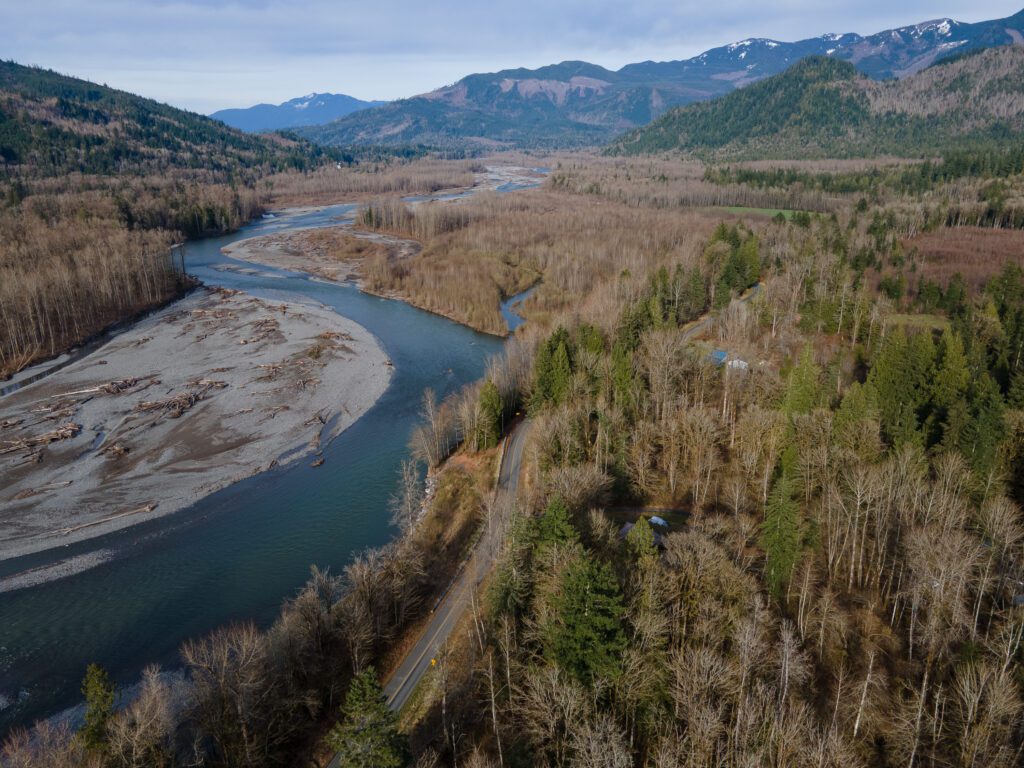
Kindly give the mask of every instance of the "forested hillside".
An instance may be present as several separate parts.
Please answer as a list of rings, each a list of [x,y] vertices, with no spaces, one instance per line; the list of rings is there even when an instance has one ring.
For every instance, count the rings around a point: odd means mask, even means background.
[[[640,61],[613,71],[584,61],[566,61],[532,70],[521,68],[469,75],[455,83],[415,97],[395,101],[380,109],[358,113],[323,126],[303,130],[312,140],[331,145],[428,143],[435,146],[486,149],[505,147],[552,149],[604,144],[623,131],[648,124],[669,109],[730,94],[778,73],[809,57],[822,56],[849,63],[866,76],[880,80],[907,77],[940,60],[971,51],[1017,43],[1024,39],[1024,11],[1008,18],[968,24],[946,18],[880,32],[866,37],[855,33],[832,34],[791,42],[755,37],[717,47],[683,61]]]
[[[720,99],[671,111],[651,125],[623,136],[610,147],[613,153],[634,154],[676,150],[714,158],[768,158],[896,156],[928,157],[953,149],[982,146],[1016,148],[1024,122],[1024,48],[1017,46],[981,51],[937,64],[904,80],[877,82],[861,76],[851,64],[825,58],[811,58],[785,72]]]
[[[0,173],[5,180],[40,178],[74,173],[104,175],[116,174],[141,175],[178,170],[194,170],[215,173],[240,173],[309,166],[317,161],[317,150],[297,142],[274,138],[250,136],[224,127],[220,122],[128,93],[45,70],[21,66],[12,62],[0,62]]]
[[[106,87],[39,69],[0,61],[0,328],[0,378],[40,357],[51,356],[115,323],[167,300],[181,289],[183,278],[168,261],[167,246],[185,238],[230,231],[260,212],[263,198],[256,184],[272,172],[316,168],[326,157],[325,151],[297,139],[249,136],[213,120]]]

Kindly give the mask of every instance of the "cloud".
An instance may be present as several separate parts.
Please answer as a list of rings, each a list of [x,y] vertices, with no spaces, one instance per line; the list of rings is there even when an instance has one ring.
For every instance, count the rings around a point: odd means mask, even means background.
[[[711,47],[753,35],[792,40],[832,31],[868,33],[946,15],[969,21],[1012,15],[1020,1],[988,3],[986,9],[964,2],[883,2],[871,0],[833,2],[823,9],[821,2],[790,0],[769,4],[747,0],[720,0],[712,5],[692,0],[637,0],[627,3],[604,0],[373,0],[332,2],[313,0],[231,2],[224,0],[16,0],[0,6],[0,49],[5,57],[96,80],[200,111],[265,101],[278,102],[312,90],[345,92],[364,98],[396,98],[426,91],[472,72],[519,66],[533,67],[566,59],[585,59],[614,69],[632,61],[686,58]]]

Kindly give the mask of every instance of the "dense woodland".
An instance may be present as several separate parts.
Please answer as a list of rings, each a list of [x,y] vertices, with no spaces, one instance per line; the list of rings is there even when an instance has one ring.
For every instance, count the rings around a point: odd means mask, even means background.
[[[376,250],[361,267],[367,287],[499,333],[498,300],[537,284],[524,308],[529,320],[481,381],[441,404],[429,393],[391,511],[400,534],[389,547],[365,553],[337,574],[316,571],[268,629],[236,624],[184,644],[181,677],[148,670],[133,698],[120,702],[103,669],[84,670],[85,721],[77,732],[48,722],[12,735],[0,751],[3,768],[322,765],[336,749],[348,766],[570,766],[577,768],[700,766],[1019,766],[1024,760],[1024,223],[1019,148],[981,143],[943,147],[943,159],[703,165],[688,159],[564,156],[543,189],[445,204],[403,205],[393,194],[458,184],[474,169],[468,162],[398,166],[390,160],[308,172],[300,168],[248,186],[209,170],[106,178],[87,168],[71,187],[45,176],[7,181],[7,206],[0,214],[0,321],[17,330],[43,328],[0,360],[2,364],[86,332],[47,301],[124,314],[159,293],[166,275],[110,253],[160,253],[175,232],[196,235],[236,226],[274,191],[292,200],[380,196],[361,210],[360,227],[418,239],[423,249],[406,261]],[[484,525],[506,527],[505,547],[462,625],[406,713],[389,713],[379,686]],[[509,507],[493,497],[495,447],[518,411],[532,420],[521,499]],[[946,65],[933,79],[988,61],[983,54]],[[25,266],[42,241],[54,269]],[[430,466],[438,490],[424,501],[421,466]],[[122,263],[89,292],[86,275]]]
[[[476,622],[437,685],[447,706],[411,738],[422,765],[457,755],[468,765],[1018,765],[1023,754],[1021,648],[1024,637],[1024,521],[1021,517],[1021,317],[1024,274],[1019,265],[990,265],[981,290],[969,289],[963,276],[896,298],[879,289],[872,271],[897,259],[917,220],[886,211],[859,211],[856,202],[837,214],[755,226],[756,235],[726,224],[714,231],[698,257],[619,291],[618,313],[582,310],[537,342],[530,390],[520,393],[536,419],[535,465],[539,481],[527,508],[511,524],[509,545]],[[619,505],[645,502],[685,510],[687,519],[668,533],[641,518],[623,540]],[[722,307],[708,341],[744,365],[717,365],[707,346],[688,344],[687,323],[705,302]],[[741,253],[756,254],[761,291],[747,302],[734,298],[751,277]],[[711,300],[728,283],[730,300]]]

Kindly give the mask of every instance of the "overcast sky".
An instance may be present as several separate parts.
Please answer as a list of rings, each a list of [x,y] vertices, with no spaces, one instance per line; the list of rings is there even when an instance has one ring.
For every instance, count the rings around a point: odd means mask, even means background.
[[[245,0],[0,0],[0,58],[41,66],[114,86],[204,113],[225,107],[279,102],[314,91],[347,93],[365,99],[391,99],[418,94],[452,82],[467,74],[519,66],[535,67],[568,59],[583,59],[614,69],[634,61],[686,59],[709,48],[748,37],[768,37],[788,41],[833,32],[870,33],[945,16],[969,22],[1010,16],[1022,8],[1024,1],[854,0],[760,2],[753,0],[334,0]]]

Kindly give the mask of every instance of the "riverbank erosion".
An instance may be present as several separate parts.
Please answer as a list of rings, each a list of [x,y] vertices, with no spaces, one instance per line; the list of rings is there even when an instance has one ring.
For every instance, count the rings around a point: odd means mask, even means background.
[[[266,469],[303,458],[314,462],[323,445],[357,420],[387,389],[392,366],[370,332],[324,307],[310,304],[272,302],[225,289],[202,289],[156,313],[81,360],[0,400],[0,471],[5,479],[0,494],[0,560],[42,551],[100,535],[176,511],[213,492]]]

